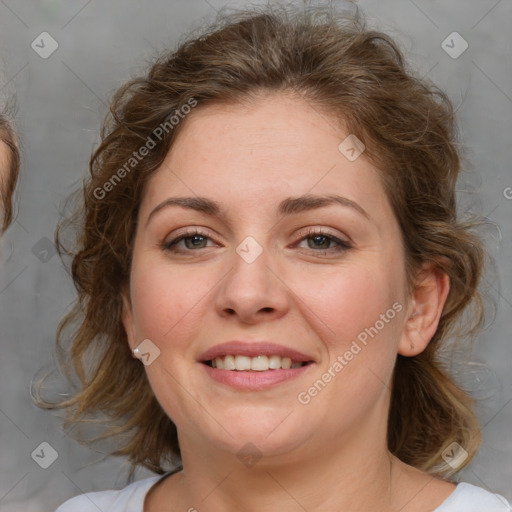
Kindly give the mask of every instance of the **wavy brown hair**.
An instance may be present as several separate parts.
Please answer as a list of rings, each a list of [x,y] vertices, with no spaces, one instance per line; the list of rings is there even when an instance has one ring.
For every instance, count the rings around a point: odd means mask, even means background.
[[[455,186],[461,163],[452,104],[444,92],[413,74],[396,42],[384,33],[368,29],[360,11],[347,15],[328,5],[304,9],[294,6],[266,6],[244,11],[222,12],[213,24],[183,40],[176,50],[160,55],[144,76],[130,80],[116,92],[103,127],[101,143],[90,159],[90,171],[73,215],[57,228],[56,238],[61,256],[71,258],[71,272],[79,299],[58,327],[57,344],[62,363],[76,383],[74,393],[56,404],[40,401],[41,406],[64,409],[68,426],[101,413],[105,428],[102,438],[116,438],[119,443],[112,454],[128,456],[133,468],[140,464],[161,474],[169,462],[176,463],[180,455],[176,427],[158,403],[150,387],[143,366],[130,353],[121,318],[123,308],[122,295],[128,288],[133,240],[143,188],[149,176],[159,168],[187,118],[167,130],[145,157],[136,162],[130,160],[156,129],[195,100],[198,109],[208,104],[243,102],[266,93],[294,93],[319,110],[344,123],[366,146],[365,156],[379,169],[381,179],[402,231],[409,287],[413,289],[419,268],[429,262],[450,277],[450,291],[436,333],[425,351],[414,357],[397,356],[388,425],[388,449],[405,463],[445,478],[455,471],[442,460],[442,451],[455,440],[473,457],[479,444],[480,432],[471,397],[452,380],[439,359],[439,350],[451,339],[470,336],[482,324],[482,304],[477,288],[484,260],[483,244],[473,232],[471,223],[457,220]],[[469,306],[474,307],[470,328],[462,331],[461,315]],[[63,243],[64,229],[71,229],[72,242]]]
[[[19,174],[20,164],[20,154],[16,135],[8,116],[0,113],[0,141],[8,147],[7,169],[0,169],[0,211],[2,214],[0,217],[0,233],[5,231],[12,221],[13,213],[13,196]]]

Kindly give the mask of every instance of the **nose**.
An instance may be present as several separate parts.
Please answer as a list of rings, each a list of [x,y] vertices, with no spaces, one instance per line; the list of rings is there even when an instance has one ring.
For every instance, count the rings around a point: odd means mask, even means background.
[[[218,314],[223,317],[237,317],[240,322],[246,324],[253,324],[263,321],[275,320],[285,315],[289,308],[289,291],[278,270],[271,267],[274,259],[267,248],[263,250],[255,259],[244,257],[243,246],[239,253],[234,251],[232,268],[223,279],[215,297],[215,307]]]

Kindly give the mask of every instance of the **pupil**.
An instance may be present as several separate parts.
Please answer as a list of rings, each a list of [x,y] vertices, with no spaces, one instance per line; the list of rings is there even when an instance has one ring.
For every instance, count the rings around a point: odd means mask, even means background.
[[[321,240],[323,240],[325,245],[325,243],[326,241],[328,246],[329,240],[324,236],[314,236],[313,239],[316,247],[318,247],[323,244],[321,244],[319,245],[315,243]]]
[[[205,238],[200,235],[195,235],[193,236],[188,238],[188,241],[192,243],[193,246],[197,247],[198,245],[197,241],[200,244],[203,240],[201,240],[201,239]]]

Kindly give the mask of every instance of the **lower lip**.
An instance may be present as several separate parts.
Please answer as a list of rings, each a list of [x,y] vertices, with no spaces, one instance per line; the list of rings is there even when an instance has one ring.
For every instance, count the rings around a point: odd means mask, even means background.
[[[266,389],[278,384],[289,381],[302,375],[314,364],[311,363],[295,369],[285,369],[261,371],[247,371],[225,370],[214,368],[202,363],[200,363],[211,378],[219,383],[227,385],[240,390],[259,390]]]

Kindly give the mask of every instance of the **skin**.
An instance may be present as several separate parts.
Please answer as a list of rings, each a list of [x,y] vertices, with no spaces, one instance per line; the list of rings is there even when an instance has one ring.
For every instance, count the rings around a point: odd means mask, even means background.
[[[409,356],[422,352],[435,332],[449,288],[447,276],[425,266],[413,294],[408,294],[400,229],[375,170],[363,154],[352,163],[337,149],[348,133],[326,115],[295,95],[281,93],[258,98],[249,104],[199,107],[189,115],[163,165],[147,182],[139,212],[129,290],[125,295],[124,324],[132,350],[147,337],[160,349],[160,356],[145,368],[155,396],[177,426],[184,470],[154,486],[146,499],[144,510],[259,511],[329,510],[427,512],[439,506],[456,487],[402,463],[387,451],[386,432],[392,372],[397,353]],[[311,356],[315,363],[297,378],[263,391],[238,391],[211,380],[197,360],[200,354],[215,344],[235,339],[251,341],[268,340],[292,347]],[[404,307],[306,406],[298,402],[297,394],[308,389],[350,346],[359,333],[376,322],[396,301]],[[284,198],[335,193],[350,199],[366,210],[369,219],[351,207],[334,205],[279,218],[275,208]],[[204,196],[221,203],[225,219],[175,206],[162,209],[147,220],[152,210],[169,196]],[[163,250],[162,244],[176,238],[186,228],[200,227],[209,237],[179,242],[180,253]],[[250,265],[236,253],[236,247],[249,235],[264,249],[261,255]],[[307,228],[320,228],[328,235],[350,242],[352,248],[337,252],[335,241],[307,239]],[[236,455],[250,441],[262,456],[256,464],[247,468]]]

